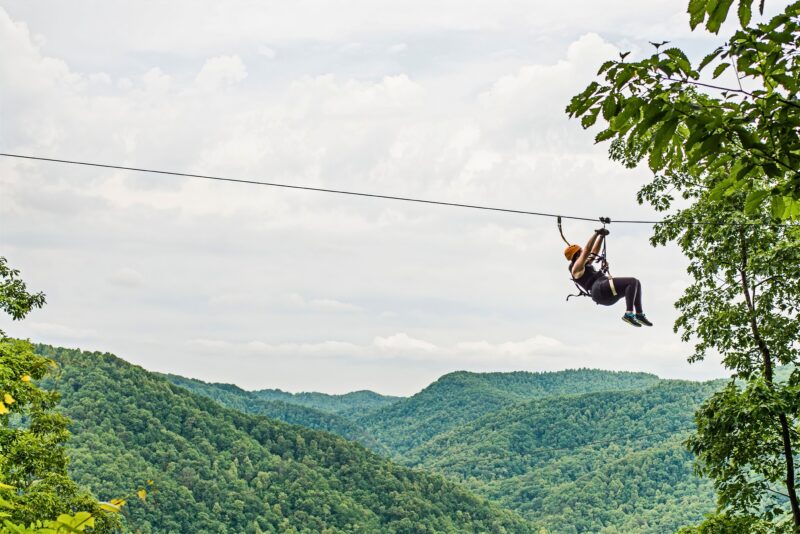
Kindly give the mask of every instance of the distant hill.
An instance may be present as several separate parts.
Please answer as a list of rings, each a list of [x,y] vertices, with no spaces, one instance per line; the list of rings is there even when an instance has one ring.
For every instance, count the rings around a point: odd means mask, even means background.
[[[397,401],[357,420],[360,425],[372,432],[373,436],[400,456],[435,437],[468,422],[505,407],[531,399],[552,397],[567,394],[648,388],[660,380],[657,376],[650,374],[579,369],[548,373],[513,372],[509,373],[473,373],[461,371],[447,374],[414,396]]]
[[[361,417],[380,408],[394,403],[403,397],[387,396],[370,391],[363,390],[340,395],[333,395],[315,392],[295,393],[285,392],[279,389],[265,389],[252,392],[256,396],[266,400],[276,400],[308,407],[327,412],[342,415],[351,418]]]
[[[330,432],[360,443],[380,453],[388,454],[388,450],[375,440],[356,423],[344,416],[311,407],[307,404],[295,403],[292,394],[275,395],[274,399],[289,399],[289,402],[282,400],[266,400],[270,397],[259,392],[246,391],[232,384],[209,383],[176,375],[167,374],[160,375],[172,383],[196,394],[210,398],[226,407],[257,415],[262,415],[308,428]],[[302,394],[329,397],[323,394]],[[377,400],[379,406],[385,404]],[[321,401],[318,405],[324,405]]]
[[[72,461],[70,469],[76,480],[104,499],[126,495],[149,478],[155,480],[157,490],[148,497],[148,505],[131,498],[127,507],[130,527],[144,533],[189,532],[239,533],[394,532],[534,532],[531,526],[514,514],[471,494],[464,488],[439,476],[400,467],[356,444],[333,435],[229,409],[111,355],[40,346],[36,350],[56,360],[61,366],[60,376],[53,383],[62,394],[61,409],[74,420],[69,447]]]
[[[648,389],[555,396],[518,403],[495,411],[441,435],[405,454],[405,462],[447,474],[531,520],[551,532],[625,532],[673,532],[680,526],[698,521],[715,507],[711,483],[693,476],[693,459],[681,443],[693,425],[693,410],[720,384],[662,380]]]

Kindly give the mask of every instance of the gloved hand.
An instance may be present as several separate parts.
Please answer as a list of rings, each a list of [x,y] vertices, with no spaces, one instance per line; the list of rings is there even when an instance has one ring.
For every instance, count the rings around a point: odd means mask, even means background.
[[[610,233],[608,229],[604,228],[599,229],[595,230],[595,233],[602,236],[606,236]]]

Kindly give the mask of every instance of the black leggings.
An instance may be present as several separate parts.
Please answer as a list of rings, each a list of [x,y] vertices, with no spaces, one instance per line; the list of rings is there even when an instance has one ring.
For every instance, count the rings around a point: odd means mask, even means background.
[[[616,296],[613,295],[608,280],[599,280],[592,286],[591,295],[594,302],[601,305],[609,306],[614,304],[624,297],[626,300],[626,310],[638,313],[643,313],[641,299],[641,285],[638,279],[630,277],[614,277],[613,281],[617,294]]]

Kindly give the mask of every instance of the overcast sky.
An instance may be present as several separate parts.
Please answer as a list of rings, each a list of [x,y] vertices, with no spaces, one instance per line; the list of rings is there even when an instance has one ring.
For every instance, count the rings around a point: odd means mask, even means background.
[[[167,2],[0,0],[0,150],[8,152],[594,217],[653,218],[652,210],[635,204],[635,191],[651,177],[647,168],[626,170],[607,159],[606,150],[563,113],[569,98],[591,81],[600,63],[625,49],[637,56],[651,52],[647,41],[670,40],[698,56],[719,38],[689,30],[684,0],[535,2],[516,0],[471,1],[301,0],[290,2],[184,0]],[[0,158],[0,251],[32,287],[48,294],[48,305],[21,323],[0,320],[7,333],[57,345],[110,352],[148,369],[255,388],[336,392],[367,389],[389,394],[412,394],[448,371],[556,370],[579,367],[650,371],[666,377],[704,379],[723,375],[714,358],[702,364],[685,363],[691,348],[672,333],[673,304],[688,280],[684,262],[676,248],[650,248],[648,227],[613,225],[608,247],[614,274],[640,277],[646,310],[657,326],[635,330],[619,321],[625,305],[602,309],[585,299],[563,300],[572,291],[555,223],[551,219],[59,165]],[[597,224],[568,222],[564,231],[571,240],[583,243]]]

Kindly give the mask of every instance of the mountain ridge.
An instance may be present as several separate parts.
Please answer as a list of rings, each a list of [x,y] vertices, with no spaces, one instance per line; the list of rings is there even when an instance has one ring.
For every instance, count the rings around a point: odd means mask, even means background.
[[[370,532],[534,532],[529,523],[444,477],[403,467],[335,435],[229,409],[171,383],[165,379],[107,353],[88,352],[37,345],[36,350],[60,364],[59,378],[44,385],[55,386],[62,396],[60,409],[72,419],[72,437],[68,444],[72,461],[70,469],[74,479],[104,500],[127,494],[150,478],[156,483],[146,503],[130,500],[126,508],[131,528],[146,533],[179,532],[259,533]]]

